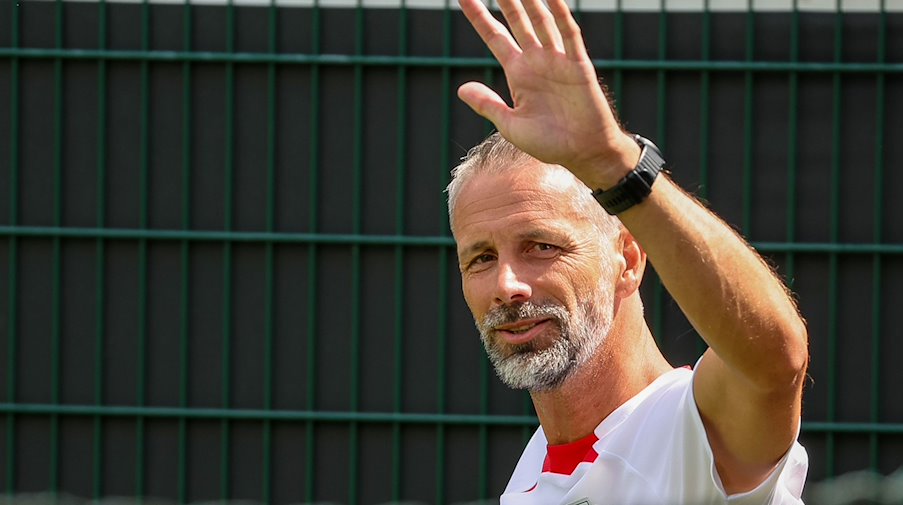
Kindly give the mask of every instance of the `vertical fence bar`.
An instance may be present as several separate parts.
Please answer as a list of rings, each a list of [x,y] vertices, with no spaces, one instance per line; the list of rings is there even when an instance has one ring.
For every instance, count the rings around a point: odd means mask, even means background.
[[[52,265],[51,337],[51,403],[60,404],[61,326],[62,281],[61,277],[62,247],[60,236],[55,236],[53,240]],[[64,130],[63,119],[63,62],[61,58],[55,58],[54,63],[53,178],[54,225],[59,228],[62,224],[62,203],[63,163],[62,155]],[[59,486],[60,420],[58,414],[52,414],[51,418],[50,435],[51,442],[50,467],[50,490],[56,503]],[[57,0],[55,16],[55,43],[58,50],[63,48],[64,43],[63,30],[63,16],[64,6],[61,0]]]
[[[17,400],[17,391],[18,319],[18,238],[12,235],[9,239],[8,275],[8,308],[7,331],[8,336],[7,347],[8,351],[7,362],[7,402],[14,405]],[[9,159],[10,163],[9,226],[18,226],[19,201],[19,58],[14,55],[11,59],[10,80],[10,144]],[[6,436],[6,468],[7,496],[11,497],[15,494],[17,457],[16,450],[16,415],[10,412],[6,416],[7,425]],[[19,46],[19,11],[20,7],[18,2],[10,2],[11,12],[11,46],[16,50]]]
[[[145,60],[141,62],[140,77],[140,110],[139,185],[139,228],[143,230],[148,228],[149,220],[149,168],[150,146],[150,74],[149,62]],[[138,244],[138,276],[137,367],[137,382],[136,405],[144,406],[146,402],[147,335],[148,255],[147,239],[141,237]],[[139,416],[136,420],[136,500],[143,502],[145,491],[145,460],[146,440],[145,417]],[[143,0],[141,7],[141,43],[142,51],[150,51],[150,5],[147,0]]]
[[[231,241],[225,240],[223,244],[223,266],[222,325],[222,360],[221,364],[222,396],[221,401],[223,408],[228,409],[231,403],[232,361],[232,271],[233,253]],[[225,73],[225,121],[224,188],[223,204],[224,208],[224,230],[228,232],[233,229],[234,149],[235,138],[234,129],[234,104],[235,100],[234,81],[234,64],[231,60],[226,62]],[[230,496],[229,488],[231,463],[230,450],[230,421],[224,417],[221,422],[220,498],[227,501]],[[234,6],[232,0],[228,0],[226,7],[226,51],[230,54],[234,53]]]
[[[743,205],[741,230],[744,236],[750,237],[752,230],[752,219],[754,144],[754,81],[754,73],[747,69],[744,73],[744,118],[743,177],[743,190],[742,197]],[[745,19],[746,24],[745,45],[745,62],[750,63],[754,61],[755,49],[755,16],[752,0],[747,0],[747,7]]]
[[[354,66],[354,88],[353,95],[354,113],[352,195],[352,233],[358,236],[362,231],[363,169],[364,157],[363,133],[364,125],[364,71],[363,64],[359,63]],[[350,341],[350,410],[357,413],[360,403],[360,338],[362,309],[361,304],[361,260],[362,252],[360,243],[354,243],[351,252],[351,299],[352,315]],[[349,490],[348,488],[349,504],[355,505],[359,502],[358,481],[359,481],[360,427],[358,421],[352,420],[350,426]],[[355,54],[364,55],[365,30],[363,0],[358,0],[356,5],[355,20]]]
[[[661,68],[657,72],[657,114],[656,121],[657,125],[655,143],[667,154],[667,72]],[[664,322],[664,300],[665,290],[657,274],[653,281],[652,318],[652,329],[654,338],[659,345],[663,342]],[[658,25],[658,61],[663,62],[668,59],[668,17],[666,0],[659,0]]]
[[[312,242],[308,245],[308,291],[307,360],[306,364],[307,372],[306,408],[310,411],[316,410],[317,349],[318,309],[318,249],[316,244]],[[320,65],[313,62],[310,72],[311,89],[310,100],[310,138],[308,200],[309,204],[309,233],[316,233],[318,229],[319,210],[319,149],[320,139],[319,132],[320,110]],[[306,501],[313,502],[316,496],[315,481],[316,446],[315,427],[314,420],[308,420],[306,427],[306,477]],[[311,15],[311,41],[313,54],[320,54],[320,32],[321,28],[319,0],[314,0]]]
[[[614,36],[613,59],[618,62],[623,61],[624,55],[623,41],[624,37],[624,21],[623,0],[616,0],[615,4],[613,38]],[[620,116],[624,117],[626,110],[623,109],[622,99],[623,87],[623,72],[620,68],[614,69],[612,92],[614,101],[620,110]]]
[[[883,265],[881,253],[875,253],[872,259],[872,313],[871,384],[870,421],[877,424],[880,418],[881,368],[881,342],[882,326],[881,322]],[[881,244],[883,239],[884,174],[885,114],[885,74],[879,72],[876,76],[876,120],[873,219],[873,239],[875,244]],[[887,28],[886,0],[881,0],[878,32],[877,63],[886,62]],[[873,431],[869,436],[870,469],[878,472],[880,451],[879,436]]]
[[[668,75],[666,69],[660,68],[656,71],[657,83],[657,97],[656,126],[657,124],[655,143],[663,150],[667,150],[667,81]],[[668,57],[668,31],[669,26],[666,0],[659,0],[658,23],[658,46],[657,50],[659,62],[667,61]]]
[[[106,292],[105,287],[105,267],[106,259],[104,238],[97,238],[95,246],[96,250],[95,271],[95,322],[94,389],[95,405],[102,406],[104,401],[104,373],[105,309]],[[99,58],[98,63],[97,158],[97,209],[96,222],[98,228],[105,228],[106,204],[107,154],[106,140],[107,124],[107,61]],[[93,474],[92,495],[95,500],[99,500],[103,494],[103,417],[97,414],[93,420]],[[102,50],[107,49],[107,9],[106,0],[101,0],[98,4],[98,47]]]
[[[709,70],[702,70],[700,77],[700,148],[699,197],[706,200],[709,193],[709,145],[710,127],[709,116],[710,102],[711,76]],[[709,0],[704,0],[701,56],[703,62],[709,61],[711,50],[711,16]]]
[[[796,203],[797,181],[797,146],[799,78],[796,68],[790,71],[789,82],[788,153],[787,157],[788,167],[786,237],[787,243],[794,243],[796,236]],[[796,64],[799,60],[800,14],[798,0],[794,0],[792,13],[790,49],[790,55],[791,63]],[[789,251],[786,255],[786,278],[788,285],[792,286],[795,269],[795,254]]]
[[[397,119],[396,142],[397,157],[396,174],[396,201],[395,228],[397,236],[403,236],[405,232],[405,201],[407,158],[407,67],[401,64],[397,71]],[[394,412],[402,413],[404,405],[403,391],[404,341],[404,326],[405,278],[404,265],[405,251],[403,246],[396,244],[394,254],[395,261],[394,294],[395,309],[394,314],[394,359]],[[394,422],[392,428],[392,469],[391,500],[396,502],[401,500],[402,469],[402,447],[401,424]],[[408,56],[408,13],[406,0],[401,0],[399,24],[399,56]]]
[[[827,356],[828,362],[827,385],[828,392],[827,419],[829,423],[836,421],[837,407],[837,345],[838,333],[839,259],[835,252],[830,252],[829,257],[829,284],[828,337]],[[832,76],[832,139],[831,162],[830,225],[830,243],[838,243],[840,223],[840,179],[841,149],[842,91],[841,74],[835,71]],[[835,6],[834,61],[840,64],[842,57],[843,25],[843,16],[840,0],[836,0]],[[835,474],[836,441],[834,432],[827,432],[826,458],[826,475],[832,478]]]
[[[274,342],[274,268],[274,242],[267,241],[265,247],[264,340],[264,375],[263,380],[264,410],[271,410],[273,406],[273,364]],[[276,65],[271,61],[267,66],[267,157],[266,188],[266,230],[270,233],[275,232],[276,168],[277,119],[276,98]],[[265,419],[262,428],[263,432],[262,499],[264,505],[272,504],[272,423],[270,419]],[[277,53],[277,12],[275,0],[271,0],[268,9],[268,49],[271,54]]]
[[[701,73],[700,92],[700,168],[699,197],[706,201],[709,193],[710,167],[710,104],[711,76],[709,71],[703,69]],[[702,40],[702,59],[707,62],[710,58],[711,52],[711,21],[710,0],[704,0]],[[697,352],[700,357],[707,348],[706,342],[701,338],[697,331],[695,339]]]
[[[181,220],[182,231],[189,231],[191,227],[191,182],[192,160],[192,69],[190,61],[184,60],[182,64],[182,118],[181,184],[182,188],[181,203],[182,207]],[[179,402],[180,408],[188,408],[189,400],[190,310],[190,243],[187,239],[180,242],[180,301]],[[182,505],[188,502],[188,460],[187,441],[188,433],[187,418],[179,417],[178,425],[177,502]],[[192,8],[189,0],[185,0],[182,8],[183,14],[183,48],[186,52],[192,49]]]
[[[447,401],[447,365],[446,352],[448,340],[448,292],[449,286],[448,263],[448,248],[440,246],[438,250],[438,269],[437,326],[436,330],[437,340],[437,400],[437,414],[445,414]],[[442,99],[440,111],[440,148],[439,155],[440,185],[445,188],[450,181],[449,167],[451,163],[449,146],[451,134],[451,110],[452,92],[450,67],[446,64],[441,67],[441,93]],[[436,423],[436,490],[434,503],[441,505],[446,504],[446,431],[444,423]],[[442,18],[443,48],[443,58],[446,62],[451,58],[452,36],[452,14],[450,0],[445,0]],[[440,210],[439,223],[442,236],[448,236],[449,227],[448,214]]]

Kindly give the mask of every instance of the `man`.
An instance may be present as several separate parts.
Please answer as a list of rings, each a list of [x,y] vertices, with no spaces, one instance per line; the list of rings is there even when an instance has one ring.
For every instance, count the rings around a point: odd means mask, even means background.
[[[460,0],[462,10],[504,69],[513,99],[512,108],[484,84],[470,82],[460,86],[458,96],[478,113],[492,121],[500,132],[472,150],[455,172],[449,188],[449,208],[462,274],[463,290],[493,364],[504,383],[530,391],[541,425],[525,450],[502,497],[502,504],[798,504],[807,468],[806,452],[797,442],[802,390],[808,358],[806,328],[783,285],[755,252],[727,226],[660,172],[665,162],[651,141],[623,132],[599,84],[578,28],[563,0],[498,0],[511,31],[494,18],[479,0]],[[710,347],[692,370],[672,368],[660,353],[643,318],[643,308],[638,291],[648,256],[669,292]]]

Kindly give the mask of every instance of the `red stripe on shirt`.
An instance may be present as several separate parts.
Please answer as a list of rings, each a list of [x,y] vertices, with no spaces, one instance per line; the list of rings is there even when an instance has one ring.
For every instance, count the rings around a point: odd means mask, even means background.
[[[594,432],[589,435],[572,443],[557,445],[547,445],[547,454],[543,466],[543,472],[550,472],[558,474],[568,475],[572,474],[574,470],[580,462],[592,462],[597,459],[598,453],[593,449],[593,445],[598,439]]]

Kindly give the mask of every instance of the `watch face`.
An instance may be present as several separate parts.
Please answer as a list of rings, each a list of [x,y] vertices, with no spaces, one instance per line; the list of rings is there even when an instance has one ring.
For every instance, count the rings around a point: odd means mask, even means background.
[[[663,153],[659,147],[654,143],[650,140],[637,134],[635,138],[638,144],[642,147],[647,147],[651,148],[651,151],[657,154],[659,159],[662,161],[661,165],[664,165]]]
[[[665,161],[657,149],[653,144],[649,144],[644,150],[636,170],[650,187],[661,170],[665,166]]]

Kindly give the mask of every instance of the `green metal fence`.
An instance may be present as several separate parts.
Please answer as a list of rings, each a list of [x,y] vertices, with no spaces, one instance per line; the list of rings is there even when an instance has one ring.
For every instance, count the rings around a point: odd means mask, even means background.
[[[489,129],[453,97],[455,86],[469,78],[504,86],[503,75],[457,11],[452,9],[370,8],[85,3],[0,2],[0,196],[0,335],[1,391],[0,487],[9,495],[45,490],[95,498],[108,496],[163,497],[181,502],[246,498],[267,503],[311,502],[372,503],[407,500],[451,504],[499,494],[536,421],[527,396],[505,390],[491,375],[459,292],[456,263],[441,192],[455,161]],[[884,0],[870,13],[828,12],[758,12],[750,2],[739,12],[672,12],[663,1],[658,12],[578,11],[591,53],[612,88],[626,126],[654,138],[670,154],[677,180],[706,199],[777,264],[796,292],[810,325],[812,364],[801,438],[810,452],[813,481],[865,467],[888,474],[903,464],[903,397],[898,390],[903,339],[895,320],[903,294],[903,204],[893,196],[903,188],[903,121],[903,13],[889,12]],[[652,275],[643,288],[653,330],[672,363],[692,363],[703,347]]]

